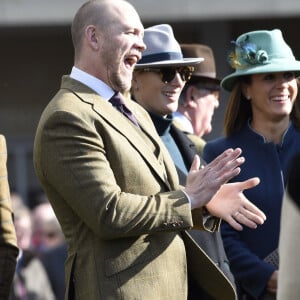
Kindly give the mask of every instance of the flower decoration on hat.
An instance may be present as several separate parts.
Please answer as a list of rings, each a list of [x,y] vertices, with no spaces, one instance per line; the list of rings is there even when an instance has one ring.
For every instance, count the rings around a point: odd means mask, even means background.
[[[246,36],[245,40],[243,41],[238,42],[232,41],[232,44],[234,44],[235,48],[228,56],[228,61],[231,67],[235,69],[243,69],[251,66],[262,65],[268,63],[268,54],[265,50],[261,49],[258,48],[255,44],[248,41],[250,36]]]

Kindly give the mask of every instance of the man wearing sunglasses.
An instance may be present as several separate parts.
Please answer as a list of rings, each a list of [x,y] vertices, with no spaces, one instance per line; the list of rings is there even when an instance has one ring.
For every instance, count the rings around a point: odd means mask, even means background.
[[[201,138],[212,131],[212,119],[215,109],[217,109],[219,105],[220,87],[220,80],[216,76],[216,70],[214,57],[212,49],[206,45],[198,44],[181,44],[181,49],[184,57],[204,57],[204,62],[195,66],[195,70],[187,83],[183,89],[179,99],[179,104],[177,112],[174,113],[174,124],[180,129],[186,133],[190,139],[194,142],[201,153],[205,144],[205,140]]]
[[[168,150],[175,164],[181,184],[185,186],[187,173],[197,152],[196,147],[181,130],[177,129],[172,123],[172,113],[177,110],[179,96],[184,86],[191,77],[194,67],[192,58],[183,58],[178,42],[174,39],[172,28],[166,24],[150,27],[145,30],[144,41],[147,47],[143,54],[141,59],[135,67],[131,89],[133,98],[149,112],[157,131]],[[233,278],[230,271],[219,232],[214,233],[195,230],[188,232],[205,251],[216,265],[223,271],[217,275],[210,267],[207,271],[203,266],[201,274],[207,274],[201,278],[207,278],[214,280],[222,278],[212,290],[209,282],[195,282],[196,278],[190,273],[189,292],[189,299],[233,299],[235,292],[233,286]],[[244,188],[250,188],[257,184],[256,179],[240,183],[238,188],[225,184],[206,206],[210,212],[217,217],[221,217],[231,223],[238,231],[242,227],[230,217],[240,205],[249,209],[250,215],[246,213],[240,221],[243,225],[255,227],[256,217],[262,213],[246,199],[241,192]],[[189,255],[189,249],[187,246],[187,257],[190,264],[197,264],[197,258]],[[206,169],[204,160],[201,166]]]

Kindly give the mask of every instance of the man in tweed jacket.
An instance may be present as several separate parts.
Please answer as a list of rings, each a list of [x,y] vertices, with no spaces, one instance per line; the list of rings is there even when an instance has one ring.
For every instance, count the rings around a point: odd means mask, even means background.
[[[128,2],[121,0],[95,0],[82,5],[73,20],[72,34],[75,51],[75,63],[70,76],[63,76],[61,88],[44,110],[37,129],[34,148],[34,162],[37,175],[52,205],[63,230],[68,246],[68,256],[66,262],[66,299],[102,299],[106,300],[129,299],[160,299],[181,300],[187,298],[187,280],[186,251],[181,232],[192,227],[204,229],[202,214],[202,208],[223,183],[240,171],[239,166],[244,161],[239,157],[241,149],[229,150],[208,168],[199,170],[199,157],[195,158],[185,189],[179,186],[177,173],[171,158],[162,143],[147,112],[139,105],[128,99],[123,100],[137,120],[139,126],[134,125],[126,116],[112,106],[109,100],[117,91],[123,93],[130,88],[133,69],[145,47],[143,40],[144,29],[135,10]],[[214,230],[218,228],[219,220],[206,229]],[[199,269],[198,277],[208,276],[203,269]],[[203,253],[196,252],[195,262],[202,258]]]

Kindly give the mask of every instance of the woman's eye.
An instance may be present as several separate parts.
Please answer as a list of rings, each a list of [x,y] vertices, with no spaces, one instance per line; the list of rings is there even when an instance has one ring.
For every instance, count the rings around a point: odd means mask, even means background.
[[[274,80],[274,75],[272,74],[268,74],[263,78],[266,80]]]
[[[292,72],[285,72],[283,75],[284,78],[288,80],[294,79],[295,77],[294,73]]]

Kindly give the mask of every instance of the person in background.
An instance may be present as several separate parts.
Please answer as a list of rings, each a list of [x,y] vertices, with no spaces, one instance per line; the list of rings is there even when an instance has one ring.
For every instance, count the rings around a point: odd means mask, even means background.
[[[41,299],[48,300],[54,300],[55,298],[46,272],[40,260],[31,249],[31,242],[32,228],[31,213],[28,207],[17,201],[12,203],[15,217],[15,224],[17,239],[17,243],[20,250],[18,258],[17,265],[9,298],[9,300],[19,300],[28,299],[37,300]]]
[[[60,225],[58,221],[51,205],[48,201],[37,205],[32,209],[32,240],[31,242],[33,249],[38,256],[42,255],[44,252],[57,246],[61,244],[65,243],[65,241]]]
[[[241,181],[251,177],[256,176],[260,178],[260,184],[254,188],[245,191],[246,197],[267,214],[267,221],[256,230],[246,228],[242,231],[237,231],[223,222],[221,230],[225,250],[238,287],[240,296],[244,299],[262,299],[267,296],[275,299],[277,290],[278,266],[278,247],[282,199],[287,180],[288,166],[292,157],[300,150],[300,131],[298,83],[296,78],[300,75],[300,62],[296,60],[291,49],[283,39],[282,32],[278,29],[272,30],[261,30],[245,33],[238,37],[234,44],[234,48],[229,57],[229,62],[236,71],[226,77],[221,81],[221,86],[231,93],[228,103],[224,122],[225,136],[206,143],[203,154],[205,159],[209,162],[229,147],[242,147],[246,160],[239,175],[234,178],[229,182]],[[234,217],[239,218],[239,210]]]
[[[281,222],[279,244],[280,267],[278,274],[278,287],[277,300],[284,300],[286,299],[295,300],[299,298],[300,292],[299,278],[300,274],[300,261],[298,258],[300,246],[300,241],[298,237],[300,226],[300,172],[299,174],[300,166],[300,154],[298,153],[292,160],[290,166],[288,179],[282,207]]]
[[[17,241],[15,229],[13,221],[13,212],[10,197],[10,192],[7,173],[7,150],[5,137],[2,135],[0,135],[0,299],[8,299],[16,266],[17,258],[19,251],[17,245]]]
[[[178,108],[176,112],[174,112],[174,124],[180,129],[187,134],[190,139],[195,143],[200,153],[202,153],[205,143],[205,141],[202,137],[212,131],[212,120],[215,109],[217,109],[219,105],[220,89],[220,79],[216,77],[216,69],[214,55],[212,50],[209,46],[200,44],[181,44],[181,50],[184,57],[203,57],[205,61],[195,66],[195,70],[190,79],[185,85],[180,95]]]
[[[67,257],[67,246],[65,242],[57,245],[45,251],[40,255],[40,259],[46,271],[51,284],[52,289],[55,295],[55,300],[64,300],[65,290],[66,289],[65,282],[65,269],[64,264]]]
[[[133,98],[148,111],[158,133],[168,150],[176,166],[180,181],[180,184],[185,185],[188,171],[197,152],[195,145],[189,140],[187,136],[178,129],[172,123],[172,114],[177,108],[180,92],[191,75],[193,65],[191,57],[182,58],[180,47],[174,36],[172,28],[167,24],[160,24],[145,29],[144,39],[147,49],[143,52],[142,59],[136,64],[133,76],[131,93]],[[234,280],[229,268],[219,232],[210,232],[195,230],[189,232],[195,240],[227,277],[223,277],[223,281],[214,285],[213,290],[211,285],[198,287],[190,279],[189,288],[189,295],[188,299],[230,299],[229,296],[233,291]],[[217,203],[217,197],[230,208],[234,206],[231,202],[235,201],[235,206],[252,207],[252,205],[245,199],[240,191],[245,187],[241,184],[236,195],[233,191],[230,195],[222,192],[229,187],[222,187],[217,196],[210,201],[206,206],[209,212],[211,205],[222,205],[222,203]],[[176,53],[176,60],[165,53]],[[258,183],[254,181],[249,186],[244,188],[249,188]],[[212,274],[206,273],[208,277],[215,278]],[[216,215],[226,219],[225,215]],[[203,166],[205,169],[205,164],[203,161]],[[231,284],[227,281],[231,279]],[[226,212],[223,208],[222,213]],[[257,213],[258,209],[253,211]],[[244,218],[247,219],[247,213]]]
[[[50,281],[52,289],[57,300],[63,300],[65,292],[65,280],[64,263],[67,257],[67,248],[64,236],[59,223],[56,217],[52,207],[47,198],[40,196],[40,199],[44,198],[45,199],[35,206],[32,211],[32,226],[33,230],[32,239],[32,243],[33,251],[37,254],[44,266]]]
[[[71,30],[75,53],[74,64],[70,75],[62,78],[61,88],[44,110],[38,125],[34,143],[34,165],[36,173],[61,225],[68,247],[68,255],[65,266],[66,274],[66,299],[164,299],[181,300],[187,298],[187,252],[186,243],[193,248],[193,255],[196,263],[205,257],[184,232],[192,227],[215,231],[220,220],[207,221],[204,217],[204,207],[223,184],[240,172],[240,166],[244,161],[240,149],[229,149],[207,168],[200,169],[200,159],[196,155],[184,187],[179,185],[177,172],[171,158],[162,143],[147,112],[135,102],[124,98],[122,94],[130,89],[133,71],[145,48],[143,40],[144,28],[136,11],[129,2],[122,0],[92,0],[83,4],[75,14]],[[196,276],[203,276],[198,265],[194,264]]]

